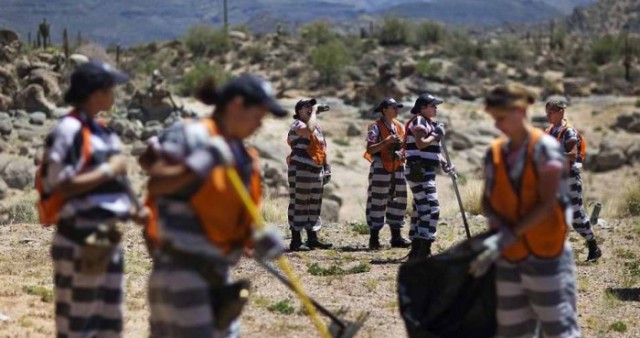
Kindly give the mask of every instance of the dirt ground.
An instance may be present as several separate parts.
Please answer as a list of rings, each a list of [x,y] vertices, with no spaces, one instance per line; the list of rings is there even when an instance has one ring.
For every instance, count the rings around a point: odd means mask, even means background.
[[[401,249],[386,249],[376,252],[361,250],[366,246],[368,235],[362,234],[368,168],[368,164],[362,157],[365,136],[345,137],[347,123],[354,120],[365,129],[367,121],[356,119],[356,110],[344,108],[322,118],[321,125],[328,131],[329,149],[339,193],[345,202],[340,212],[341,222],[327,225],[320,235],[334,243],[336,250],[285,254],[308,293],[332,310],[348,307],[347,319],[354,319],[360,312],[369,311],[371,315],[357,337],[405,337],[406,333],[398,309],[396,293],[397,265],[370,265],[370,259],[401,257],[407,252]],[[584,337],[640,337],[640,218],[620,218],[621,193],[625,187],[638,183],[639,167],[627,167],[614,172],[585,174],[586,203],[589,208],[596,200],[604,203],[603,222],[595,228],[604,252],[603,258],[596,264],[582,264],[587,251],[581,238],[574,232],[569,236],[577,255],[577,272],[579,324]],[[52,270],[48,252],[53,231],[33,224],[0,225],[0,337],[51,337],[54,333],[52,290]],[[251,260],[243,259],[233,272],[234,278],[249,278],[252,282],[252,294],[250,303],[242,315],[242,337],[317,337],[310,319],[303,314],[300,304],[291,292]],[[128,224],[124,242],[126,257],[126,310],[125,337],[148,337],[146,285],[151,263],[143,246],[139,228]],[[591,146],[595,146],[604,137],[616,114],[629,111],[635,100],[623,99],[601,101],[595,100],[575,103],[574,115],[579,118]],[[442,215],[435,250],[441,251],[464,238],[464,230],[450,179],[439,175],[437,180],[442,210]],[[479,103],[457,103],[443,106],[442,115],[447,117],[455,129],[472,123],[490,123],[483,114]],[[453,161],[466,178],[461,190],[468,212],[476,211],[481,182],[473,165],[461,161],[461,154],[452,153]],[[283,145],[290,120],[280,121],[268,119],[254,142],[268,141]],[[262,212],[270,222],[286,234],[286,199],[267,202]],[[313,262],[321,267],[348,270],[355,268],[363,272],[340,275],[315,276],[308,271]],[[481,232],[484,228],[482,216],[469,216],[473,233]],[[383,232],[383,243],[388,245],[389,234],[386,228]],[[541,114],[542,106],[535,106],[534,113]]]

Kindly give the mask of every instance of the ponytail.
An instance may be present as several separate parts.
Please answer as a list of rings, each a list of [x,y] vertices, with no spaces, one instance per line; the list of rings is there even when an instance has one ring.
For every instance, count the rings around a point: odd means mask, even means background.
[[[215,79],[211,76],[207,76],[199,83],[194,92],[194,97],[203,103],[207,105],[218,105],[220,102],[220,95],[216,86]]]

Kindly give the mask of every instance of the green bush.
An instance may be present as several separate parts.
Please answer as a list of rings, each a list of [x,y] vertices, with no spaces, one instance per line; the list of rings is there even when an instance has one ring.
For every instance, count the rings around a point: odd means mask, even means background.
[[[515,38],[511,37],[504,37],[499,40],[497,44],[491,47],[491,51],[490,52],[491,56],[498,60],[503,61],[521,61],[525,59],[525,56],[523,46],[521,46]],[[483,51],[477,49],[478,45],[476,43],[476,54]],[[481,57],[481,54],[476,56]]]
[[[354,222],[350,224],[351,226],[352,231],[360,235],[368,235],[369,233],[369,227],[366,223],[362,222]]]
[[[591,57],[592,61],[598,65],[603,65],[610,62],[618,57],[619,51],[619,43],[616,38],[608,35],[606,36],[594,39],[591,48]]]
[[[187,72],[182,78],[178,86],[178,90],[181,95],[186,96],[192,95],[198,84],[206,77],[213,76],[217,83],[220,84],[225,82],[229,79],[230,75],[224,71],[221,66],[217,65],[218,64],[211,65],[201,62],[197,62],[192,69]]]
[[[415,27],[416,37],[416,43],[420,46],[425,46],[429,45],[438,44],[442,42],[446,37],[446,32],[445,28],[441,24],[433,22],[422,22]]]
[[[620,321],[616,321],[609,326],[609,329],[614,331],[617,332],[626,332],[627,330],[627,326],[624,322]]]
[[[189,28],[184,37],[184,42],[191,52],[196,56],[203,56],[222,53],[227,51],[230,44],[223,31],[217,29],[210,25],[196,24]]]
[[[336,39],[338,35],[333,29],[331,24],[326,21],[317,21],[304,26],[300,30],[300,35],[302,39],[306,42],[314,45],[319,44],[325,44],[330,42]]]
[[[377,36],[380,44],[384,46],[405,45],[409,45],[415,41],[415,37],[413,28],[409,21],[398,18],[388,17],[383,19],[383,21]]]
[[[239,51],[239,58],[245,58],[249,59],[249,62],[253,64],[263,62],[268,54],[268,50],[266,46],[262,44],[253,44],[246,47]]]
[[[421,76],[428,79],[432,78],[438,74],[442,68],[442,62],[434,62],[427,60],[420,60],[416,65],[416,72]]]
[[[337,40],[328,43],[319,45],[313,48],[311,52],[311,62],[314,69],[319,72],[321,82],[328,85],[335,84],[339,82],[342,76],[344,68],[350,63],[351,58],[345,45]]]
[[[326,268],[321,266],[317,263],[313,263],[308,266],[308,271],[311,275],[316,276],[327,276],[342,275],[362,273],[370,271],[370,264],[363,262],[349,269],[345,270],[339,265],[332,265]]]
[[[28,285],[29,286],[23,286],[23,291],[28,294],[31,295],[39,296],[42,302],[49,303],[53,302],[54,298],[54,296],[52,288],[48,287]]]
[[[276,312],[284,314],[291,314],[295,312],[295,308],[291,305],[291,301],[289,299],[285,299],[277,302],[267,307],[268,310],[272,312]]]

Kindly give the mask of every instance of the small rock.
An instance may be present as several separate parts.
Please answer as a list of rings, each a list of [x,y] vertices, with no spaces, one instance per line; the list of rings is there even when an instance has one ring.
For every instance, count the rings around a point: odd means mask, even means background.
[[[363,133],[355,122],[350,122],[347,129],[347,136],[352,137],[360,136]]]
[[[47,117],[45,113],[39,112],[33,112],[35,113],[31,113],[30,116],[29,122],[34,125],[43,125],[46,120]]]
[[[13,127],[13,126],[10,120],[0,120],[0,134],[4,136],[10,135],[12,133]]]
[[[36,241],[36,239],[32,238],[23,238],[18,242],[21,244],[27,244],[32,243]]]
[[[9,316],[5,314],[0,312],[0,321],[9,321],[10,319],[10,317]]]
[[[5,181],[1,178],[0,179],[0,199],[5,199],[3,198],[7,197],[9,188]]]

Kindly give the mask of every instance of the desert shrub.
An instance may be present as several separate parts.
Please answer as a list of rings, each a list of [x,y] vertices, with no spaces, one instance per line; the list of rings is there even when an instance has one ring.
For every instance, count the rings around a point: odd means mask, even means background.
[[[223,31],[209,25],[197,24],[190,27],[187,31],[184,37],[184,42],[191,52],[196,56],[204,56],[206,55],[222,53],[228,50],[229,46],[229,42]]]
[[[308,43],[314,44],[325,44],[330,42],[336,39],[338,35],[333,29],[331,24],[326,21],[316,21],[304,26],[300,30],[300,35],[303,40]]]
[[[618,55],[619,45],[617,39],[609,35],[594,39],[591,48],[591,60],[598,65],[603,65],[610,62],[615,59]]]
[[[39,222],[39,218],[35,203],[37,198],[35,195],[26,195],[9,204],[7,208],[9,217],[8,222],[10,224],[36,224]]]
[[[442,24],[427,21],[418,24],[415,28],[415,37],[416,42],[419,46],[423,46],[441,43],[446,37],[446,31]]]
[[[329,85],[338,83],[342,77],[344,68],[350,63],[350,55],[345,45],[340,41],[336,40],[323,44],[319,45],[313,48],[311,52],[311,62],[314,69],[319,73],[321,82]]]
[[[379,30],[377,36],[380,44],[384,46],[408,45],[415,41],[415,37],[413,27],[409,21],[398,18],[390,17],[385,17]]]
[[[416,72],[421,76],[428,79],[433,77],[437,75],[442,68],[442,62],[437,62],[426,60],[419,60],[416,65]]]
[[[197,62],[192,69],[187,72],[182,78],[178,86],[178,90],[181,95],[186,96],[191,95],[199,83],[206,77],[213,76],[217,83],[221,84],[229,79],[229,74],[222,69],[222,67],[216,64],[210,65],[203,62]]]
[[[295,312],[295,309],[288,298],[283,300],[279,301],[267,307],[268,310],[272,312],[276,312],[284,314],[291,314]]]
[[[636,184],[630,184],[623,196],[623,201],[622,199],[620,214],[628,216],[640,216],[640,185]]]

